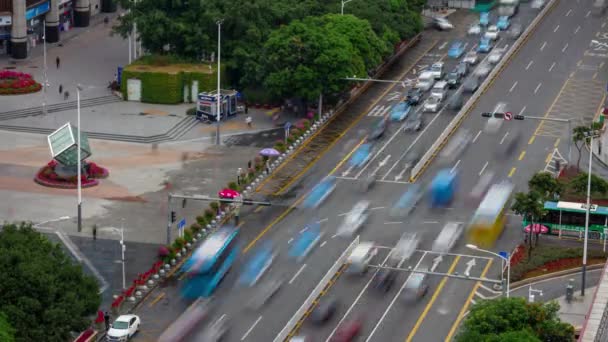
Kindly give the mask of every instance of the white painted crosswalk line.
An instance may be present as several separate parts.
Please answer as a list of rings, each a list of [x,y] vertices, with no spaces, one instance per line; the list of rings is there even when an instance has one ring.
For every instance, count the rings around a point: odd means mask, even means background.
[[[391,106],[383,105],[376,105],[367,115],[367,116],[371,116],[378,117],[383,116],[389,111],[390,107]]]
[[[395,91],[390,93],[388,99],[387,97],[387,101],[395,101],[400,99],[401,95],[401,93],[397,91]]]

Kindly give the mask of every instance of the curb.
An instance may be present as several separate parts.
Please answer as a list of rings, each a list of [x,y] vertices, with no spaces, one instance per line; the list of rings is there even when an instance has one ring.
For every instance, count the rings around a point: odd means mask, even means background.
[[[510,290],[511,292],[516,288],[524,286],[541,281],[549,280],[549,279],[562,277],[568,275],[578,273],[582,271],[582,267],[575,268],[569,269],[563,271],[555,272],[531,278],[526,279],[516,282],[510,283]],[[590,265],[587,267],[587,271],[600,269],[604,268],[607,264],[595,264],[594,265]]]

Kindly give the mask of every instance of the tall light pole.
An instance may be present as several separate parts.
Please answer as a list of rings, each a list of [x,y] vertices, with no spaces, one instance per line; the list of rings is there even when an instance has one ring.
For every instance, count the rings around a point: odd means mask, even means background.
[[[81,112],[80,93],[83,89],[79,83],[76,87],[77,99],[77,124],[78,128],[77,135],[77,195],[78,199],[77,210],[77,226],[78,232],[82,232],[82,194],[81,167],[82,169],[81,160]]]
[[[43,24],[43,60],[44,58],[43,65],[44,84],[43,87],[43,103],[42,105],[43,115],[47,115],[47,104],[46,106],[47,98],[48,77],[47,74],[47,60],[46,37],[46,23],[44,19]]]
[[[341,15],[345,14],[344,13],[344,10],[345,4],[349,3],[349,2],[353,0],[341,0]]]
[[[219,19],[216,23],[218,26],[218,53],[217,76],[217,100],[216,133],[216,146],[221,144],[220,134],[221,106],[221,91],[220,86],[221,64],[221,26],[224,19]]]
[[[592,151],[593,145],[593,139],[597,132],[593,130],[593,125],[590,133],[589,131],[590,141],[588,175],[587,190],[586,207],[585,224],[584,237],[583,256],[582,275],[581,292],[581,296],[585,296],[586,278],[587,261],[588,239],[588,235],[589,221],[591,202],[590,198],[591,184],[592,161],[593,157]]]
[[[110,231],[117,234],[120,234],[121,240],[120,238],[121,253],[122,275],[122,287],[124,291],[126,288],[126,283],[125,262],[125,258],[126,246],[124,242],[124,219],[122,219],[121,226],[120,230],[114,227],[105,227],[100,230],[105,230]]]
[[[506,292],[505,294],[508,299],[510,296],[510,263],[511,255],[507,258],[501,255],[491,251],[479,248],[478,246],[471,244],[467,244],[466,247],[470,249],[479,251],[487,253],[495,256],[499,258],[507,263],[507,273],[506,288]],[[503,283],[504,281],[504,275],[503,277]],[[502,269],[501,272],[502,274]]]

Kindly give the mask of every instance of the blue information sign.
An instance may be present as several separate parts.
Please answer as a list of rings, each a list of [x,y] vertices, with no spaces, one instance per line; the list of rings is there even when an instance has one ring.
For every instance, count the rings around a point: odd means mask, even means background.
[[[177,225],[178,231],[180,231],[184,229],[186,225],[186,220],[184,217],[183,219],[179,221]]]
[[[499,252],[499,255],[506,260],[508,260],[509,256],[509,253],[504,251],[500,251],[502,252]]]

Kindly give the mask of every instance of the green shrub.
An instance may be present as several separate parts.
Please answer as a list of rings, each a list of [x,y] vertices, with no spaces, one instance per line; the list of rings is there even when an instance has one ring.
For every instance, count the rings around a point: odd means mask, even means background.
[[[279,143],[277,142],[274,146],[275,149],[280,152],[283,153],[286,151],[286,147],[284,143]]]
[[[196,217],[196,220],[198,222],[194,224],[198,224],[200,226],[205,226],[208,222],[208,221],[205,216],[200,215]]]
[[[214,214],[215,212],[216,214],[219,207],[219,205],[217,201],[216,203],[215,201],[210,203],[210,208],[214,210]]]
[[[228,184],[228,188],[233,190],[238,191],[238,185],[237,183],[233,181]]]
[[[198,233],[203,229],[201,228],[207,224],[202,225],[199,223],[195,223],[191,225],[190,228],[194,234]],[[206,221],[203,216],[199,216],[196,218],[201,217],[206,223]]]
[[[176,238],[173,245],[174,249],[178,251],[182,249],[184,247],[185,243],[186,242],[184,238],[180,237],[179,237],[177,238]]]
[[[204,214],[206,221],[207,219],[207,225],[215,216],[216,211],[217,213],[217,208],[215,211],[212,209],[209,208],[205,210]]]
[[[185,241],[190,242],[191,242],[193,237],[193,233],[191,229],[190,228],[186,228],[185,230],[184,228],[184,233],[183,233]]]
[[[290,145],[294,143],[295,139],[294,137],[290,135],[291,136],[287,137],[287,143]]]

